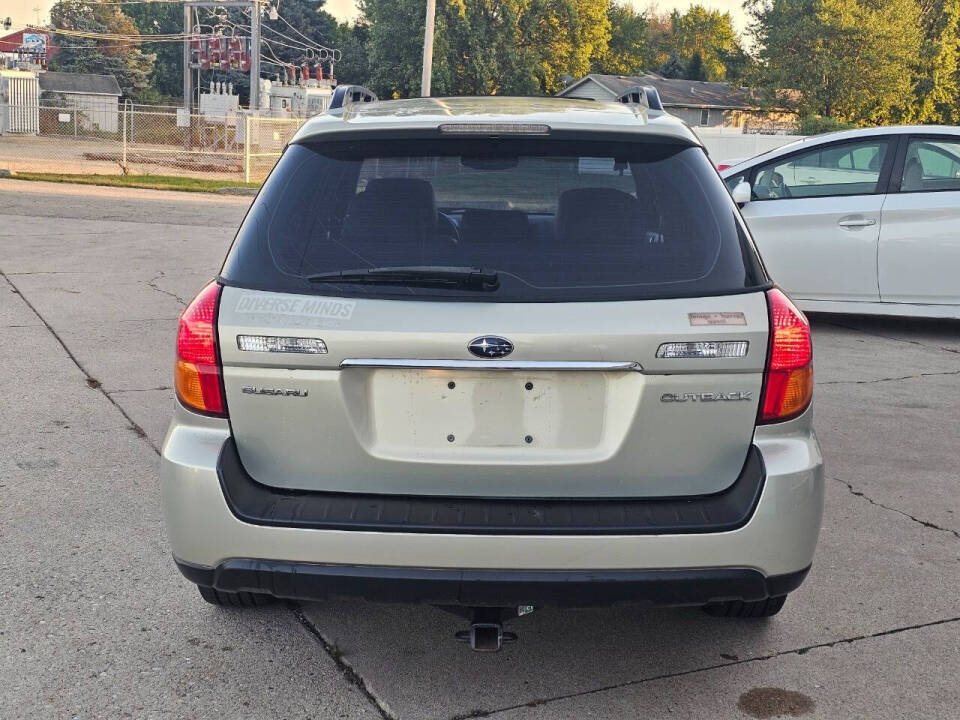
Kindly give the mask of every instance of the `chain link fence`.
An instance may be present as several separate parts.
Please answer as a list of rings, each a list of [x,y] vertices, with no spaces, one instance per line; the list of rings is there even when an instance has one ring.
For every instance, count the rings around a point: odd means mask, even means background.
[[[139,106],[128,103],[117,106],[112,97],[105,101],[87,97],[76,99],[60,98],[44,99],[34,107],[17,107],[18,113],[32,120],[22,125],[33,132],[10,132],[0,135],[0,167],[16,172],[82,174],[172,175],[212,179],[230,179],[249,182],[262,182],[282,153],[282,149],[305,120],[253,116],[245,111],[198,114],[190,114],[178,107]]]

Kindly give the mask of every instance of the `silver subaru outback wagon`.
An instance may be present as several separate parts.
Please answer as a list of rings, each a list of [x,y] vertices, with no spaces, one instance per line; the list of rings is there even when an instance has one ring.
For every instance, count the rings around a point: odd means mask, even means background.
[[[175,564],[211,604],[248,606],[279,598],[311,600],[337,595],[437,605],[462,613],[471,623],[462,635],[476,650],[500,649],[504,621],[537,606],[585,606],[627,603],[701,606],[712,615],[754,618],[774,615],[809,572],[824,506],[822,458],[811,424],[812,352],[808,320],[768,278],[740,214],[693,132],[661,109],[655,92],[641,90],[620,103],[485,97],[361,102],[368,94],[312,119],[298,132],[249,210],[218,276],[185,308],[177,340],[175,415],[163,446],[162,495]]]

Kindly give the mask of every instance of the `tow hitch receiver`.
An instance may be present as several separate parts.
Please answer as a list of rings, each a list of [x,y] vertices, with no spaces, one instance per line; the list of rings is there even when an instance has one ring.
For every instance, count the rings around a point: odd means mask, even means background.
[[[505,619],[525,614],[533,609],[522,605],[520,609],[489,607],[480,607],[470,608],[471,618],[471,624],[469,630],[458,631],[455,636],[458,641],[468,643],[471,649],[478,652],[497,652],[501,650],[504,643],[516,642],[517,637],[516,633],[503,630],[503,623]]]

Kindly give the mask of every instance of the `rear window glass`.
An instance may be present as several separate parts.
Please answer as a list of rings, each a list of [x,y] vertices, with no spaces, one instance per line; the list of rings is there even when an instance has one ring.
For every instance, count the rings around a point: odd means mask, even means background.
[[[227,284],[272,291],[358,297],[421,298],[505,302],[620,300],[736,292],[760,286],[767,281],[722,183],[701,149],[662,144],[483,138],[377,141],[289,146],[252,207],[225,262],[220,278]],[[331,279],[330,274],[372,275],[394,268],[414,269],[412,276],[376,282]],[[457,274],[478,269],[493,283],[458,282]],[[432,274],[454,280],[432,283]]]

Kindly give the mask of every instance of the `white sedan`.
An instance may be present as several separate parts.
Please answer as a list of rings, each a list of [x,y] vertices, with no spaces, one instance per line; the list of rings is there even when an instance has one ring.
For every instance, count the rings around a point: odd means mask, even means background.
[[[939,126],[901,126],[846,131],[804,139],[725,168],[719,172],[739,204],[774,282],[788,291],[802,309],[810,311],[960,318],[960,128]]]

